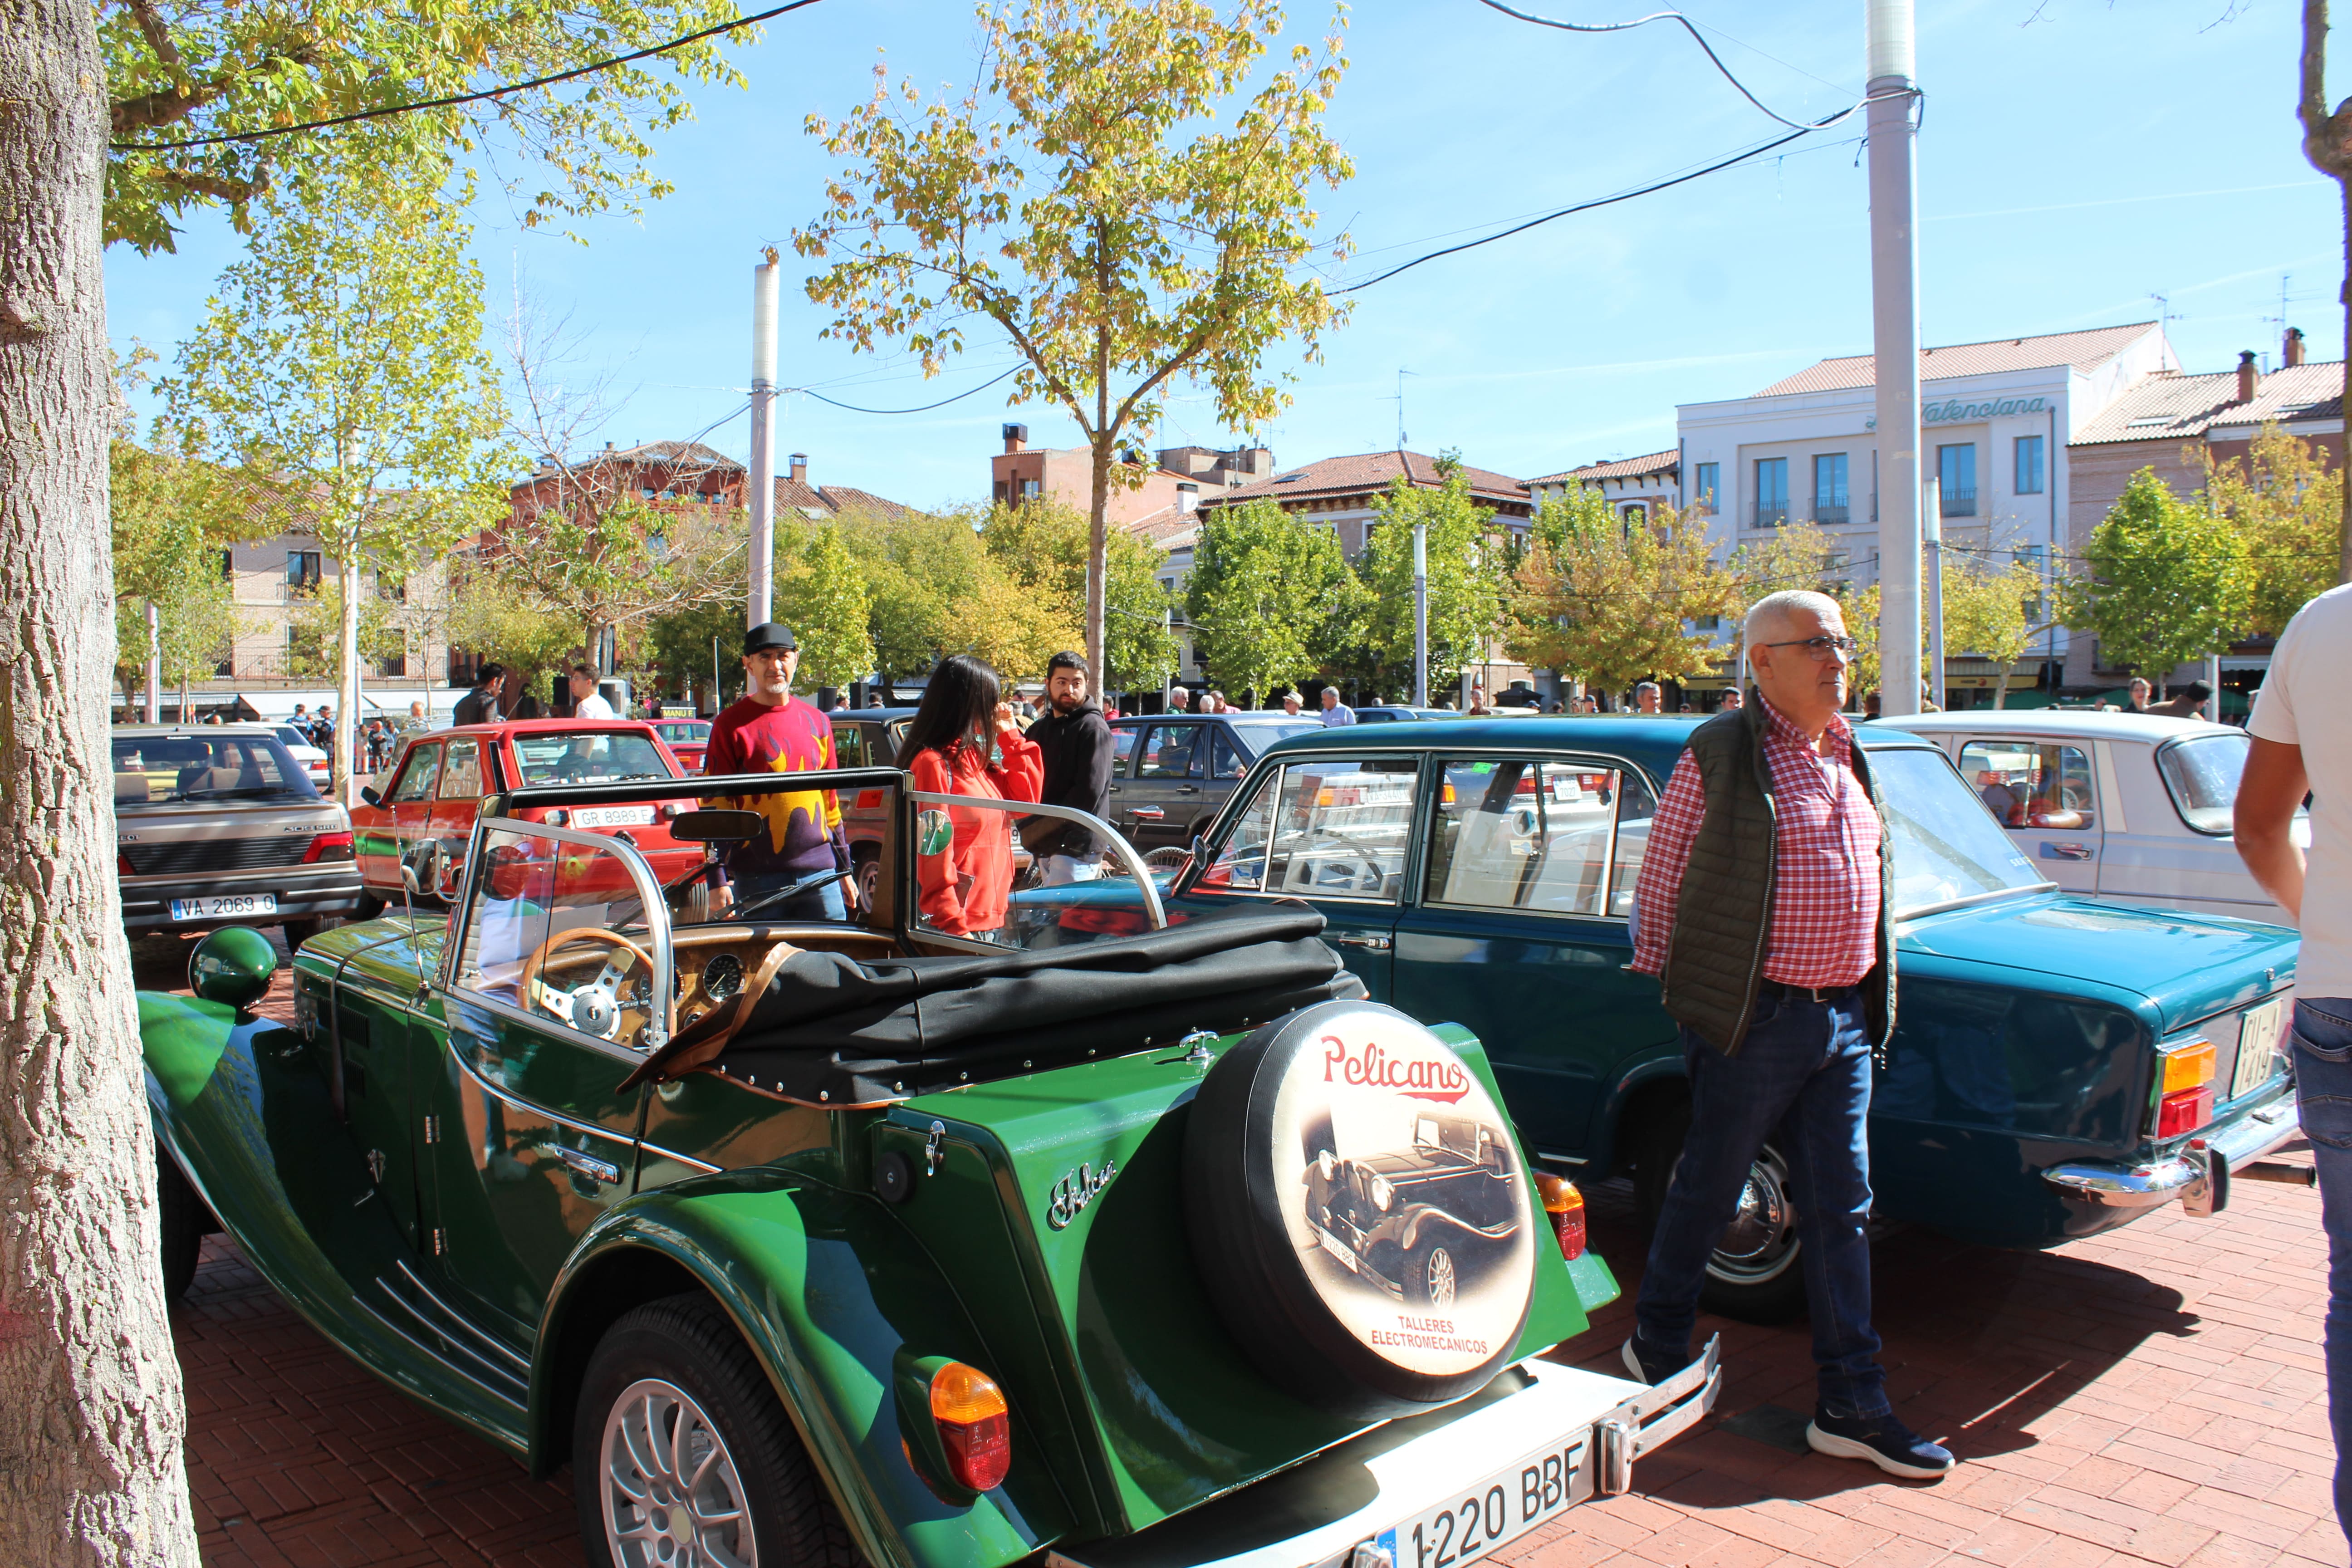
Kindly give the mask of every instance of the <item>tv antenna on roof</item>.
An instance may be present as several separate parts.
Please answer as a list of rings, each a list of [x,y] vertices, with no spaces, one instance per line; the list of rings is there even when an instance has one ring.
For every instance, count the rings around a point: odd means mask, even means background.
[[[1404,414],[1405,405],[1403,380],[1407,376],[1415,374],[1401,366],[1397,372],[1397,391],[1392,400],[1397,405],[1396,447],[1400,454],[1405,450],[1407,440]]]

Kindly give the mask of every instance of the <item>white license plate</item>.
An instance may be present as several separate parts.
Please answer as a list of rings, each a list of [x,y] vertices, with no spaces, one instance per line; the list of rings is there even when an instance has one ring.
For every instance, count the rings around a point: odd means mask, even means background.
[[[169,915],[173,920],[238,918],[276,914],[277,903],[274,894],[257,894],[218,896],[169,901]]]
[[[1475,1560],[1560,1513],[1570,1506],[1577,1461],[1587,1436],[1581,1432],[1533,1453],[1466,1489],[1458,1497],[1402,1522],[1378,1538],[1398,1568],[1448,1568]]]
[[[652,805],[583,808],[572,815],[573,826],[583,828],[611,827],[650,825],[655,820],[655,811]]]
[[[2251,1008],[2243,1015],[2240,1045],[2229,1098],[2233,1100],[2265,1083],[2277,1070],[2279,1046],[2285,1019],[2287,1001],[2280,997]]]

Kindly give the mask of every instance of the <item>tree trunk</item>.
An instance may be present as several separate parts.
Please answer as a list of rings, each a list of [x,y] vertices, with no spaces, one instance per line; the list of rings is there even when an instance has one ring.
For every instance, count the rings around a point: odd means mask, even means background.
[[[359,585],[358,549],[351,542],[337,560],[341,585],[338,637],[338,694],[333,732],[330,738],[331,791],[334,799],[347,809],[358,802],[349,763],[352,752],[348,740],[359,709],[361,682],[357,639]]]
[[[92,7],[79,0],[0,0],[0,967],[6,1005],[0,1015],[0,1563],[30,1564],[196,1564],[197,1550],[182,1458],[185,1413],[161,1281],[154,1144],[141,1082],[139,1043],[112,855],[108,696],[114,654],[107,487],[110,365],[105,324],[100,222],[107,110]]]
[[[1098,681],[1107,668],[1107,604],[1105,582],[1108,547],[1108,505],[1113,437],[1098,427],[1093,445],[1089,521],[1088,560],[1085,595],[1085,633],[1087,656]]]

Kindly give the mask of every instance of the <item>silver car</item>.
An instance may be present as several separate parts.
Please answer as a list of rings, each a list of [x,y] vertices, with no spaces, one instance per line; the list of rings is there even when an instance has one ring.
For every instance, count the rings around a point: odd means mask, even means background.
[[[2250,743],[2243,730],[2171,717],[2074,710],[1980,710],[1889,718],[1879,722],[1922,735],[1941,745],[2037,871],[2066,890],[2155,907],[2292,924],[2247,871],[2232,840],[2231,811]],[[2291,829],[2296,845],[2308,847],[2309,821],[2299,809]]]
[[[224,923],[283,924],[289,946],[299,946],[331,919],[357,911],[362,894],[349,817],[320,792],[269,725],[134,726],[114,728],[111,740],[121,895],[126,929],[198,931]]]

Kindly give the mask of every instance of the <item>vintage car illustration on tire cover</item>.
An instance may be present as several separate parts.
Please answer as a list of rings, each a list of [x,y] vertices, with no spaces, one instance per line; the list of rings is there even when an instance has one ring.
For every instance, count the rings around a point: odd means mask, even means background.
[[[1409,1142],[1404,1147],[1341,1158],[1327,1123],[1309,1127],[1307,1205],[1311,1246],[1320,1246],[1365,1282],[1413,1304],[1443,1310],[1452,1307],[1461,1288],[1519,1230],[1513,1194],[1518,1183],[1499,1131],[1475,1119],[1428,1111],[1412,1112]]]

